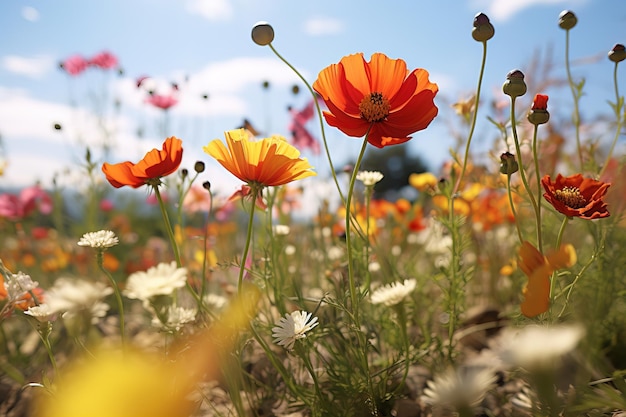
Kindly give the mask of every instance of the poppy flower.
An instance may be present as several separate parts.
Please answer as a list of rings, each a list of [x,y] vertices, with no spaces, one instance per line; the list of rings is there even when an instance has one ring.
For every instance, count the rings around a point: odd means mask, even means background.
[[[368,142],[379,148],[405,142],[411,139],[410,134],[426,128],[439,112],[433,101],[439,87],[428,80],[429,73],[423,69],[408,70],[405,61],[398,59],[391,59],[381,53],[373,54],[370,62],[366,62],[362,53],[342,57],[339,63],[331,65],[321,71],[313,87],[323,99],[328,109],[324,114],[327,123],[351,137],[362,137],[368,132]]]
[[[523,290],[524,300],[521,305],[521,311],[524,316],[529,317],[534,317],[549,310],[550,303],[550,281],[552,274],[555,270],[570,267],[576,263],[577,259],[575,251],[572,245],[564,245],[558,250],[550,251],[546,257],[531,244],[525,240],[519,250],[519,262],[520,268],[529,279]]]
[[[74,76],[78,75],[87,69],[88,65],[89,65],[89,61],[80,55],[72,55],[60,63],[60,68],[66,71],[70,75]]]
[[[300,152],[279,135],[252,141],[244,129],[238,129],[225,132],[227,147],[218,139],[214,140],[202,149],[210,155],[235,176],[249,185],[274,186],[283,185],[296,180],[316,175],[311,166],[306,159],[300,158]]]
[[[153,106],[163,110],[167,110],[172,107],[178,103],[178,99],[174,96],[170,95],[150,94],[145,100],[146,103],[153,105]]]
[[[134,188],[138,188],[146,184],[155,185],[160,184],[160,178],[168,175],[176,171],[180,165],[183,153],[182,144],[182,140],[175,137],[168,137],[163,144],[162,150],[154,149],[147,153],[144,158],[135,164],[129,161],[115,164],[104,163],[102,169],[108,181],[116,188],[128,185]]]
[[[7,193],[0,195],[0,218],[6,218],[13,221],[17,221],[21,220],[32,213],[37,210],[42,214],[48,214],[52,212],[53,206],[52,199],[40,186],[37,185],[25,188],[18,194],[13,194]]]
[[[603,199],[611,183],[607,183],[588,178],[583,178],[582,174],[577,174],[567,177],[558,174],[553,183],[549,175],[544,176],[541,181],[545,190],[544,197],[557,211],[569,217],[578,217],[584,219],[594,219],[608,217],[610,214]]]
[[[102,69],[110,69],[115,68],[118,64],[118,60],[116,56],[107,51],[102,51],[90,59],[89,62],[90,65],[98,67]]]

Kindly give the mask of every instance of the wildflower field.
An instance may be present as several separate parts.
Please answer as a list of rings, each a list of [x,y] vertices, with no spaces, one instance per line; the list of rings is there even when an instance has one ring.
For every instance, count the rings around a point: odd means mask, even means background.
[[[533,85],[519,68],[502,75],[503,102],[490,105],[481,99],[489,42],[497,34],[487,15],[479,12],[467,28],[484,56],[474,75],[478,82],[473,94],[455,103],[454,142],[448,161],[432,173],[416,168],[405,175],[411,194],[396,193],[375,162],[389,157],[439,116],[438,85],[429,78],[428,67],[414,69],[382,52],[369,56],[352,51],[308,81],[274,46],[274,27],[263,21],[252,27],[251,40],[296,72],[311,103],[302,111],[295,112],[289,134],[260,137],[252,126],[224,126],[224,137],[206,140],[205,159],[184,167],[185,137],[169,136],[138,161],[99,160],[101,150],[87,149],[83,165],[74,167],[90,184],[71,198],[60,187],[47,190],[37,185],[0,195],[0,414],[10,416],[62,417],[85,416],[181,417],[186,416],[626,416],[626,199],[626,161],[623,144],[626,109],[618,81],[626,50],[622,43],[606,49],[615,72],[603,75],[615,86],[604,114],[588,119],[580,103],[586,83],[571,72],[567,49],[562,80],[568,95],[569,118],[551,121],[547,82]],[[304,200],[302,188],[321,180],[303,150],[321,152],[332,174],[328,199]],[[338,167],[325,137],[332,129],[363,145],[347,166]],[[74,76],[91,67],[114,71],[118,59],[108,52],[90,58],[68,57],[59,68]],[[215,194],[205,164],[211,159],[242,184],[231,196]],[[472,147],[478,120],[488,120],[497,140],[487,152]],[[146,103],[165,110],[176,105],[176,85],[169,95],[147,90]],[[569,48],[570,32],[576,30],[577,16],[564,10],[557,22]],[[296,215],[303,206],[315,214],[305,217]],[[150,82],[139,78],[138,89]]]

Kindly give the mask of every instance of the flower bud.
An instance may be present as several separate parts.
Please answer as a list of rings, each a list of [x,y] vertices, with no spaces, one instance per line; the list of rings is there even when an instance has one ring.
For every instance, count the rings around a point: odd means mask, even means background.
[[[265,46],[270,44],[274,38],[274,31],[272,26],[266,22],[262,21],[256,23],[252,30],[252,38],[255,43],[261,46]]]
[[[568,10],[565,10],[560,13],[558,23],[560,28],[567,30],[572,29],[577,23],[577,19],[576,15],[572,12]]]
[[[202,183],[202,187],[208,191],[210,191],[211,185],[209,181],[206,181]]]
[[[511,175],[519,170],[518,164],[514,155],[507,151],[500,156],[501,161],[500,172],[506,175]]]
[[[537,94],[534,99],[532,107],[528,115],[529,122],[535,125],[544,124],[548,122],[550,115],[547,108],[548,95]]]
[[[611,50],[608,54],[608,58],[613,62],[617,63],[623,61],[626,57],[626,50],[624,45],[622,44],[616,44]]]
[[[521,96],[525,94],[527,90],[527,87],[524,81],[524,74],[519,70],[513,70],[508,73],[506,77],[507,79],[503,85],[503,92],[507,95],[513,98]]]
[[[188,176],[189,172],[187,168],[183,168],[182,170],[181,168],[180,174],[183,179],[184,179]]]
[[[200,173],[204,172],[205,168],[205,163],[202,161],[196,161],[194,165],[194,168],[195,172]]]
[[[488,17],[484,13],[480,13],[475,16],[473,24],[472,35],[473,39],[480,42],[485,42],[490,39],[494,36],[495,30]]]

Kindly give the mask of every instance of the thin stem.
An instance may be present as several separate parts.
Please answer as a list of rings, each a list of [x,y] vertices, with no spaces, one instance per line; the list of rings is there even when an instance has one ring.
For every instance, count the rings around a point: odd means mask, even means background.
[[[517,158],[519,166],[519,171],[522,182],[531,202],[534,211],[536,216],[538,211],[537,203],[530,187],[528,181],[526,177],[522,156],[520,144],[518,137],[516,125],[515,106],[516,98],[511,96],[511,110],[510,115],[512,127],[512,133],[513,135]]]
[[[534,127],[532,147],[534,164],[535,165],[536,187],[537,185],[537,204],[535,212],[536,218],[537,247],[540,252],[543,253],[542,233],[541,214],[541,177],[539,171],[539,162],[538,158],[537,145],[538,125],[535,125]]]
[[[580,92],[577,89],[574,83],[571,75],[569,55],[570,31],[568,28],[566,31],[565,58],[565,63],[569,87],[572,93],[574,104],[573,122],[575,127],[575,134],[577,147],[577,151],[581,170],[583,169],[583,164],[584,164],[580,139],[580,126],[579,103]]]
[[[153,185],[153,189],[159,205],[165,225],[165,228],[169,238],[177,265],[178,269],[182,267],[182,263],[179,250],[173,230],[165,205],[159,190],[158,185]],[[188,290],[194,298],[199,306],[200,302],[200,297],[192,287],[188,280],[186,282],[186,286]]]
[[[476,124],[482,84],[486,63],[487,51],[487,42],[483,41],[483,51],[481,65],[475,99],[474,106],[474,110],[466,144],[464,158],[461,172],[458,178],[453,191],[453,195],[457,193],[465,173],[469,156],[470,143],[472,139]]]
[[[126,345],[127,341],[125,330],[125,319],[123,302],[119,288],[117,283],[109,272],[109,271],[104,268],[104,264],[103,260],[104,250],[100,249],[97,252],[97,263],[99,268],[105,275],[113,288],[116,300],[118,305],[119,315],[119,319],[120,333],[123,347]]]
[[[333,179],[341,199],[345,203],[345,199],[340,186],[333,163],[325,134],[324,123],[321,110],[318,101],[318,96],[311,86],[301,73],[282,56],[278,52],[271,43],[268,45],[275,55],[291,69],[301,80],[307,88],[313,98],[320,126],[322,139],[325,151]]]
[[[516,228],[520,242],[521,243],[524,241],[522,233],[520,228],[516,211],[514,203],[512,196],[511,183],[511,175],[507,175],[507,190],[508,198],[511,209],[515,223]]]
[[[600,177],[604,173],[612,157],[612,155],[621,131],[623,122],[622,111],[624,102],[622,97],[620,97],[619,93],[617,77],[618,62],[615,62],[613,77],[614,81],[614,86],[616,98],[615,107],[614,109],[615,111],[617,122],[616,131],[610,148],[600,173]]]
[[[238,295],[241,296],[244,275],[246,262],[252,239],[253,226],[254,218],[254,213],[258,196],[261,189],[258,185],[251,185],[251,205],[249,217],[245,244],[242,256],[238,279]]]

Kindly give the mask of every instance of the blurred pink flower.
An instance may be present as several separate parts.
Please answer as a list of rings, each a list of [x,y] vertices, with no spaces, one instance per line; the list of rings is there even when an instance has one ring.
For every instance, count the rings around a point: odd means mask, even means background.
[[[317,156],[320,152],[320,146],[317,140],[309,131],[306,127],[307,122],[313,118],[315,110],[315,101],[312,99],[303,109],[299,111],[292,108],[288,108],[292,118],[288,128],[292,135],[292,144],[296,147],[301,150],[308,148]]]
[[[60,67],[64,70],[69,74],[73,76],[78,75],[88,68],[89,62],[85,58],[80,55],[76,54],[71,56],[65,60],[60,63]]]
[[[208,190],[201,186],[197,185],[193,185],[189,190],[185,197],[183,201],[183,207],[185,211],[189,213],[202,212],[209,212],[211,209],[211,195]]]
[[[160,109],[167,110],[178,103],[178,99],[171,95],[152,94],[146,98],[145,102],[150,104]]]
[[[102,199],[100,202],[99,206],[101,211],[106,212],[112,211],[114,208],[114,204],[111,200],[107,199]]]
[[[98,67],[102,69],[110,69],[115,68],[118,64],[118,60],[116,56],[107,51],[102,51],[90,59],[89,62],[90,65]]]
[[[252,198],[250,186],[244,184],[234,193],[229,197],[228,201],[231,202],[235,200],[240,198],[245,199],[250,199]],[[256,199],[255,203],[256,207],[262,210],[266,210],[267,207],[260,192]]]
[[[4,217],[14,221],[20,220],[32,213],[37,208],[41,214],[49,214],[52,210],[53,206],[51,197],[37,185],[23,189],[18,195],[7,193],[0,195],[0,217]]]

